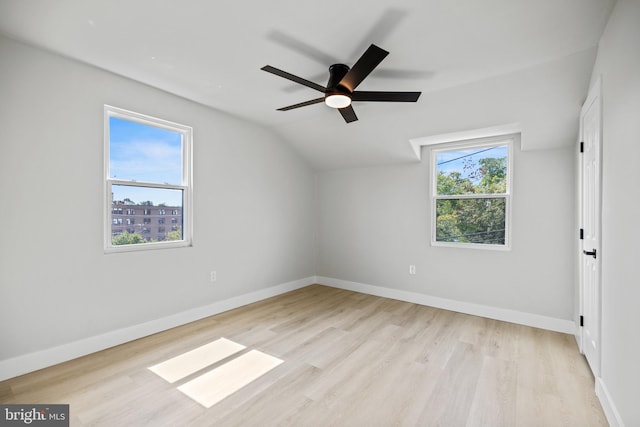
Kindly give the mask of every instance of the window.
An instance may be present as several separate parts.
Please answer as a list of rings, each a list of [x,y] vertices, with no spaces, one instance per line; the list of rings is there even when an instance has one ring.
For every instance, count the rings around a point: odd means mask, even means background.
[[[509,249],[509,218],[511,191],[510,187],[512,139],[502,138],[448,146],[444,148],[432,149],[432,244],[438,246],[447,246],[504,249]]]
[[[191,159],[192,129],[186,126],[105,105],[105,198],[106,202],[105,241],[105,251],[110,252],[186,246],[191,245]],[[136,207],[146,216],[159,211],[153,207],[162,206],[176,212],[180,219],[174,232],[166,235],[149,237],[150,229],[146,227],[130,228],[122,233],[114,233],[113,226],[123,222],[114,221],[114,215],[123,215],[122,205],[129,205],[126,211],[127,215],[135,215]],[[143,218],[143,224],[151,224],[151,218]],[[127,225],[135,224],[136,220],[132,219]]]

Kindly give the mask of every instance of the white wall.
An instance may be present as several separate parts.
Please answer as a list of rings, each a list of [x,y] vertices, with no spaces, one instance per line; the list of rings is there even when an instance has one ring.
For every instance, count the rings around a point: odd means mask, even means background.
[[[640,283],[637,264],[640,257],[639,241],[640,205],[637,170],[640,164],[640,1],[618,0],[601,40],[592,78],[592,83],[601,75],[603,95],[603,165],[602,260],[602,332],[601,379],[604,390],[621,421],[627,426],[640,426],[640,340],[636,326],[640,305]]]
[[[0,362],[50,348],[160,318],[313,275],[315,266],[314,217],[314,174],[307,164],[272,134],[259,127],[127,79],[0,37],[0,328]],[[103,107],[105,103],[192,126],[194,130],[194,240],[191,248],[112,254],[103,254]],[[217,270],[218,283],[209,283],[209,270]]]
[[[430,230],[431,216],[429,196],[429,151],[423,147],[423,162],[410,165],[377,167],[324,172],[318,176],[319,218],[318,240],[319,244],[318,275],[366,284],[549,317],[557,319],[573,320],[574,273],[573,269],[575,229],[574,212],[574,163],[575,149],[571,147],[554,150],[522,151],[514,146],[514,180],[512,223],[512,249],[508,251],[494,251],[430,246]],[[409,264],[416,265],[417,275],[409,275]]]

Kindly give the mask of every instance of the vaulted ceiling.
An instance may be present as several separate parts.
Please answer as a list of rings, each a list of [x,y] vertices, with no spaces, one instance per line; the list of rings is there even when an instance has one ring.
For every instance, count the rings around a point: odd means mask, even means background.
[[[523,149],[554,148],[576,141],[579,110],[586,95],[597,44],[615,0],[371,0],[366,2],[286,0],[259,1],[149,0],[0,0],[0,33],[119,74],[271,128],[317,169],[325,169],[416,161],[409,139],[513,123],[521,124]],[[338,113],[322,103],[282,113],[277,108],[319,97],[318,92],[259,70],[268,64],[326,86],[329,65],[340,62],[351,66],[372,42],[391,53],[357,89],[370,90],[423,91],[418,103],[354,103],[359,120],[347,125]]]

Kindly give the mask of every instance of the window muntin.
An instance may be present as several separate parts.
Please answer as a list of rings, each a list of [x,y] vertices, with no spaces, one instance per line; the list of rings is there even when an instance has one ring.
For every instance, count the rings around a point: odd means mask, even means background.
[[[494,139],[462,144],[455,144],[432,150],[432,245],[498,249],[508,249],[510,244],[509,219],[511,191],[510,187],[512,139]]]
[[[106,195],[105,248],[107,252],[151,249],[191,245],[190,201],[191,197],[191,157],[192,131],[189,127],[105,105],[105,159]],[[177,226],[170,232],[158,230],[156,218],[168,209],[175,212]],[[113,221],[114,215],[123,218],[128,227],[122,227],[123,222]]]

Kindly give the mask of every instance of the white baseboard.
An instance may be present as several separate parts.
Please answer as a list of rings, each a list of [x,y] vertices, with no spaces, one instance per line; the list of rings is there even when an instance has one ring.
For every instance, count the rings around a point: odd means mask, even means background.
[[[503,321],[554,331],[575,335],[575,321],[555,318],[512,310],[447,299],[418,293],[382,287],[320,276],[316,278],[318,283],[333,287],[419,304]]]
[[[15,377],[118,345],[210,316],[316,283],[338,288],[440,308],[473,315],[565,333],[575,334],[575,324],[571,321],[527,313],[442,298],[406,291],[319,276],[311,276],[303,279],[285,283],[234,297],[205,306],[196,308],[162,318],[65,344],[55,347],[0,361],[0,381]]]
[[[617,409],[613,402],[613,401],[602,379],[598,377],[595,382],[595,390],[597,397],[598,397],[610,427],[625,427],[623,422]]]
[[[311,276],[234,297],[205,306],[196,308],[165,317],[80,340],[28,354],[0,361],[0,381],[28,373],[118,345],[210,316],[300,288],[316,283],[316,276]]]

